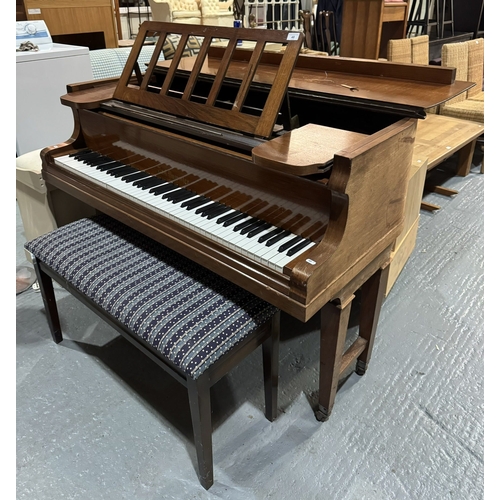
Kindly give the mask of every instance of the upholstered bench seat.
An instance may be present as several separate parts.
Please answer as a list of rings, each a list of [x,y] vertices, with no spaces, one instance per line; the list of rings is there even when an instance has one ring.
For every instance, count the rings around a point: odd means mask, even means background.
[[[105,215],[99,215],[73,222],[26,243],[25,247],[32,255],[54,340],[58,342],[62,341],[51,279],[55,279],[89,306],[173,375],[177,375],[188,388],[197,448],[201,482],[207,489],[212,483],[211,432],[209,401],[209,388],[237,362],[259,345],[263,343],[266,386],[266,415],[270,421],[276,417],[278,322],[278,309],[217,275],[123,224]]]

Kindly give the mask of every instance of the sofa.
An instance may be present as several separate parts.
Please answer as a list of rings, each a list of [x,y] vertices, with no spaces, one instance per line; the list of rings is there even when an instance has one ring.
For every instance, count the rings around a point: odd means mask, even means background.
[[[218,0],[149,0],[151,11],[153,21],[172,22],[201,25],[224,26],[232,27],[234,18],[233,11],[233,0],[220,1]]]

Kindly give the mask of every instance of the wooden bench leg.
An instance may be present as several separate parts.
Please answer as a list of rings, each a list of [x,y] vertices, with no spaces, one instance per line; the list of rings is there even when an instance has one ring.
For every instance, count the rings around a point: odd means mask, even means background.
[[[280,312],[278,311],[274,316],[272,322],[272,329],[271,336],[266,339],[262,345],[264,376],[265,402],[265,415],[268,420],[272,422],[276,419],[278,410],[278,389],[279,367],[279,347],[280,325]]]
[[[187,386],[192,422],[198,466],[198,474],[200,482],[204,488],[208,490],[213,485],[213,466],[212,443],[211,401],[210,398],[210,382],[208,374],[202,374],[198,379],[194,380],[190,378],[187,379]]]
[[[52,279],[41,269],[37,259],[33,257],[33,263],[40,289],[49,326],[54,343],[59,343],[63,340],[57,308],[54,291]]]
[[[457,175],[463,177],[467,176],[470,172],[473,156],[475,150],[476,142],[476,138],[474,140],[464,146],[459,150],[458,154],[458,158]]]
[[[319,404],[316,413],[317,420],[322,421],[328,420],[332,410],[337,390],[340,375],[341,365],[351,307],[354,294],[342,303],[337,304],[333,302],[327,303],[321,310],[320,357],[319,396]]]
[[[380,269],[368,280],[361,286],[361,304],[360,313],[359,336],[367,341],[366,347],[358,358],[356,368],[356,373],[363,376],[367,369],[373,346],[381,308],[384,298],[387,285],[389,266],[387,266],[383,269]]]

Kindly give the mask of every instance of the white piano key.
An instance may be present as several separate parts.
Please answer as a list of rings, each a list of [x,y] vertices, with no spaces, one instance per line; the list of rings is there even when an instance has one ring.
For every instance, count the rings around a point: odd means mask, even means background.
[[[310,242],[310,243],[300,250],[291,256],[286,255],[287,251],[283,251],[281,257],[271,258],[271,264],[276,270],[281,272],[286,264],[290,262],[298,256],[316,245],[314,242]]]
[[[131,182],[127,182],[121,177],[116,177],[74,158],[65,155],[55,159],[56,164],[72,171],[151,209],[171,220],[209,238],[214,241],[272,269],[281,272],[286,264],[315,245],[313,241],[292,256],[285,255],[288,250],[281,252],[277,251],[283,244],[296,238],[297,234],[290,234],[270,246],[266,245],[267,241],[259,242],[259,238],[278,229],[274,225],[250,238],[246,234],[241,234],[240,230],[234,231],[235,227],[254,218],[248,215],[227,227],[220,223],[216,223],[218,219],[231,213],[238,213],[235,209],[209,219],[200,213],[195,213],[198,209],[212,205],[213,201],[208,199],[205,203],[190,210],[181,205],[185,202],[196,199],[200,196],[195,193],[186,199],[176,202],[162,198],[165,193],[155,194],[149,191],[154,187],[142,189]],[[177,188],[167,193],[172,194],[182,188]],[[172,181],[166,181],[162,184],[176,183]]]

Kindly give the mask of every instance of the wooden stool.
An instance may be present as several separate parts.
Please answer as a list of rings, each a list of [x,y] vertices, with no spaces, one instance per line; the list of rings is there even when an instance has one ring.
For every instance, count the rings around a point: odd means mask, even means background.
[[[213,484],[212,438],[210,388],[242,359],[261,344],[263,351],[266,417],[271,421],[277,417],[277,402],[279,327],[279,311],[273,306],[108,216],[99,215],[91,219],[82,219],[45,234],[25,244],[33,259],[53,340],[58,344],[62,338],[52,281],[54,279],[112,326],[134,345],[187,387],[197,453],[200,483],[207,489]]]

